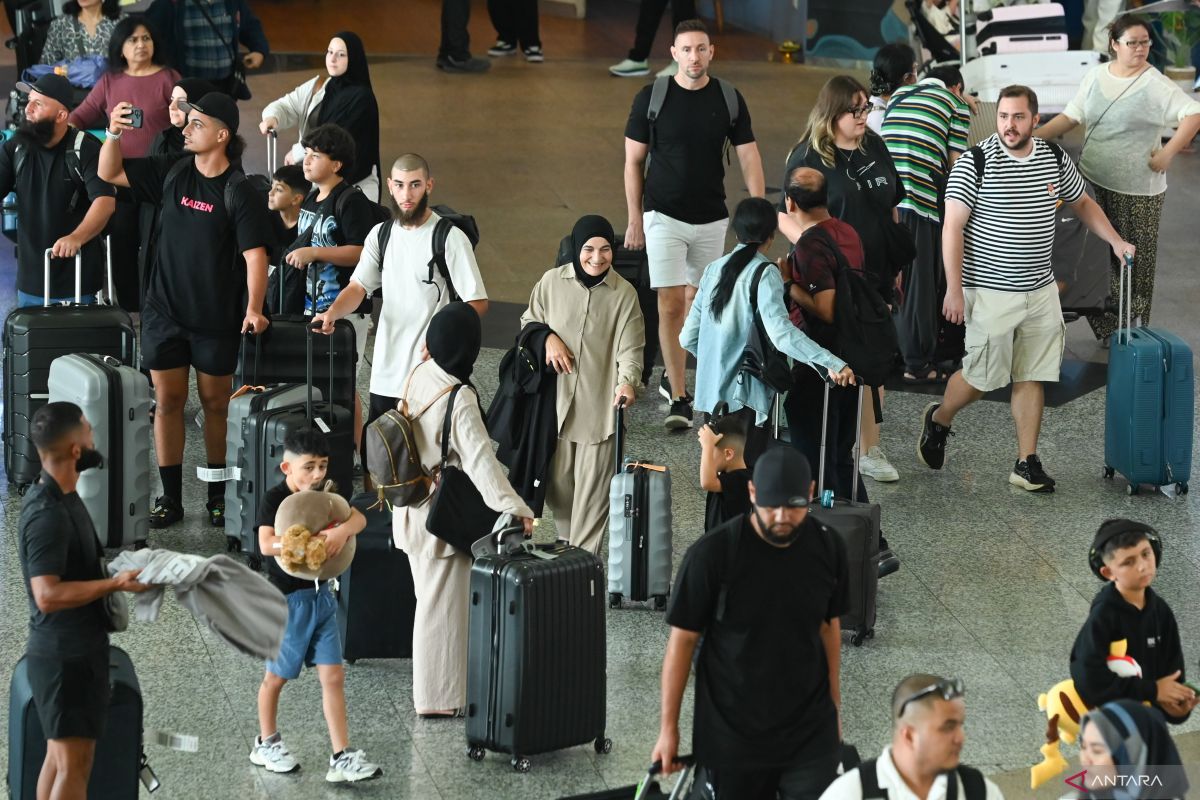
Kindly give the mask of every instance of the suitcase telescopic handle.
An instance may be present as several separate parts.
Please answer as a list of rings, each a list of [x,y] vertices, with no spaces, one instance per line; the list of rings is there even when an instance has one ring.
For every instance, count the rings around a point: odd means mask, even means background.
[[[824,387],[821,433],[819,447],[819,455],[820,463],[818,467],[817,498],[822,506],[831,507],[834,492],[829,492],[828,497],[825,490],[826,455],[829,413],[832,383],[827,372]],[[850,499],[857,501],[859,497],[859,481],[861,457],[862,422],[861,421],[865,387],[860,382],[857,387],[856,435],[855,439],[854,456],[853,484],[850,491]]]
[[[624,455],[624,444],[625,430],[624,432],[626,398],[622,396],[618,400],[615,412],[615,438],[614,445],[615,457],[614,474],[621,474]]]
[[[1120,344],[1127,344],[1132,326],[1132,272],[1134,264],[1133,256],[1125,254],[1123,258],[1123,264],[1119,267],[1118,316],[1118,338]]]
[[[52,248],[47,248],[44,252],[44,307],[50,307],[50,273],[52,254]],[[77,305],[82,303],[82,248],[75,255],[75,301]]]
[[[278,135],[276,129],[272,128],[267,130],[267,177],[271,179],[278,167],[277,146]]]
[[[312,390],[314,381],[313,352],[313,342],[315,334],[320,330],[321,326],[308,323],[304,326],[306,330],[306,379],[307,389],[306,412],[309,425],[316,425],[316,418],[314,414]],[[334,351],[332,339],[328,343],[329,368],[328,393],[329,423],[331,430],[335,423],[334,404]],[[311,274],[311,281],[313,312],[317,313],[318,286],[319,278],[318,271],[310,265],[308,269]]]

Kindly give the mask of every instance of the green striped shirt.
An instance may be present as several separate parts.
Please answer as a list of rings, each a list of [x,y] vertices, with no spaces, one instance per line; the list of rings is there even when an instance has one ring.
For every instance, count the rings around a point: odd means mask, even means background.
[[[950,153],[963,153],[967,149],[970,117],[966,103],[947,89],[942,81],[931,77],[913,85],[899,88],[892,96],[882,126],[882,135],[906,192],[898,207],[912,211],[936,222],[940,222],[938,211],[938,193],[948,171]]]

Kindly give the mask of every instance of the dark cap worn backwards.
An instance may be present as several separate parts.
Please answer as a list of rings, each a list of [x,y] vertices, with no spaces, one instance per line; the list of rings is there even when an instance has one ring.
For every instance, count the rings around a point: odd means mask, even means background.
[[[16,83],[17,90],[25,94],[35,92],[56,100],[69,110],[71,108],[74,97],[74,90],[67,78],[54,73],[50,73],[43,76],[32,84],[22,81]]]
[[[802,508],[808,506],[812,481],[810,466],[803,455],[791,447],[772,447],[759,457],[754,467],[753,482],[755,493],[755,505],[762,508],[776,508],[785,507]]]
[[[227,95],[219,92],[210,92],[197,100],[191,100],[179,103],[179,108],[186,113],[193,111],[216,119],[223,123],[232,133],[236,133],[238,129],[240,118],[239,112],[235,101]]]

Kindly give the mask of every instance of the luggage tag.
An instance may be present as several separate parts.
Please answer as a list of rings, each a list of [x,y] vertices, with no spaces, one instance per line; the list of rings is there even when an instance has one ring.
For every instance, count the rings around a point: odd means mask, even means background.
[[[160,731],[151,731],[148,737],[152,743],[182,752],[199,752],[199,740],[197,736]]]
[[[241,481],[241,468],[237,467],[227,467],[220,469],[212,469],[204,467],[197,467],[196,472],[197,478],[202,481],[208,483],[219,483],[231,480],[237,481]]]

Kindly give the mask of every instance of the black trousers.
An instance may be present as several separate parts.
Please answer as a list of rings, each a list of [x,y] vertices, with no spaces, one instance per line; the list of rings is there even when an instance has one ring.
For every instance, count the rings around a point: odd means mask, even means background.
[[[837,755],[832,755],[827,758],[787,768],[760,770],[733,770],[700,768],[692,796],[695,800],[817,800],[837,776]]]
[[[498,39],[518,46],[523,49],[541,46],[539,31],[539,24],[537,0],[488,0],[487,7],[492,23],[496,30]]]
[[[468,25],[470,14],[470,0],[442,0],[441,31],[441,40],[438,57],[451,57],[460,61],[470,58]]]
[[[825,461],[825,488],[832,489],[838,498],[850,498],[853,485],[853,448],[857,438],[858,416],[858,387],[831,387]],[[820,467],[820,449],[825,381],[813,370],[804,365],[793,371],[797,381],[783,405],[787,415],[792,446],[805,455],[816,481]],[[860,475],[858,482],[858,493],[853,499],[867,502],[865,486]]]
[[[681,21],[696,18],[695,0],[641,0],[637,22],[634,47],[629,51],[629,59],[636,61],[645,61],[649,56],[660,21],[669,1],[672,11],[672,20],[671,39],[673,40],[674,29]]]

